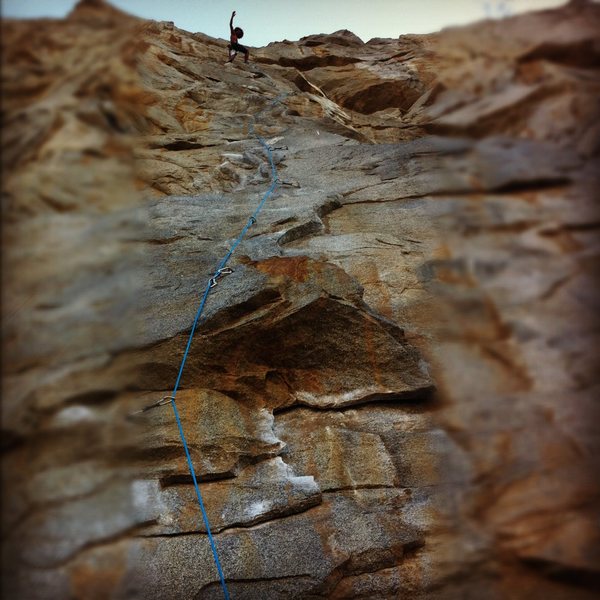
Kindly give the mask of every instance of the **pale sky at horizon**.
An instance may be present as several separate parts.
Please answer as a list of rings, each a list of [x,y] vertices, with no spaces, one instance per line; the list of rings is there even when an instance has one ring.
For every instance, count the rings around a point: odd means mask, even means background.
[[[228,38],[228,24],[232,9],[238,12],[234,23],[245,29],[244,43],[256,47],[284,39],[295,40],[310,34],[329,33],[341,29],[349,29],[365,41],[375,37],[394,38],[407,33],[429,33],[445,27],[469,23],[491,16],[497,18],[504,15],[561,6],[566,0],[328,0],[252,0],[233,0],[228,3],[215,0],[110,0],[114,6],[140,17],[162,21],[173,21],[177,27],[194,32],[202,32],[213,37]],[[27,18],[44,17],[63,18],[73,7],[78,0],[1,0],[2,17]]]

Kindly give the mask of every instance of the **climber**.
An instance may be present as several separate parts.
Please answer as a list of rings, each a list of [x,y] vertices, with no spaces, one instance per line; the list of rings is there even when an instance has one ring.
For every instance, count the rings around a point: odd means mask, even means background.
[[[243,46],[238,43],[238,39],[242,38],[244,34],[243,30],[238,27],[233,28],[233,20],[236,14],[236,11],[233,11],[230,21],[230,44],[228,45],[229,51],[229,58],[227,62],[232,62],[235,58],[237,56],[237,52],[243,52],[245,56],[245,63],[248,63],[249,54],[249,50]]]

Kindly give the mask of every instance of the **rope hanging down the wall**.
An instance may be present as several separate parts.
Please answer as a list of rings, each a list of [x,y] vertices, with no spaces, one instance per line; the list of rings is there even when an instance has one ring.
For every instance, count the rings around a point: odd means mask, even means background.
[[[257,221],[259,215],[267,200],[274,192],[279,182],[275,165],[270,147],[262,137],[255,132],[254,123],[264,111],[285,98],[289,94],[285,93],[277,97],[253,117],[249,125],[249,133],[257,139],[266,152],[271,168],[271,185],[262,198],[256,209],[252,214],[227,253],[220,262],[216,270],[209,279],[203,294],[193,322],[174,387],[171,395],[165,397],[149,407],[143,408],[141,412],[153,407],[171,403],[185,453],[190,474],[192,478],[198,502],[208,537],[224,595],[226,600],[230,598],[219,558],[195,472],[176,402],[176,396],[193,338],[204,310],[210,292],[217,284],[219,277],[233,272],[226,265],[247,232]]]

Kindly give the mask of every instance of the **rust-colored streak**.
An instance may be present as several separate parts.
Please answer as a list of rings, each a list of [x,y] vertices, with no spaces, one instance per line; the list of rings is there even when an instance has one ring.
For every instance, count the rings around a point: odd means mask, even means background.
[[[383,387],[383,375],[379,367],[378,352],[372,320],[364,319],[363,338],[365,350],[373,376],[373,379],[378,386]]]
[[[309,370],[302,370],[295,373],[292,379],[295,388],[305,392],[309,392],[315,395],[323,394],[326,388],[324,384],[325,380],[329,377],[332,378],[336,375],[330,370],[322,369],[317,371]]]
[[[256,268],[262,272],[277,277],[285,277],[297,282],[305,282],[309,277],[310,273],[308,257],[303,256],[284,258],[277,257],[271,258],[260,262],[256,264]],[[313,271],[315,263],[311,265]]]
[[[111,597],[125,575],[126,567],[126,549],[117,545],[113,547],[111,551],[105,554],[101,552],[94,561],[77,563],[70,571],[70,581],[73,598],[101,599]]]

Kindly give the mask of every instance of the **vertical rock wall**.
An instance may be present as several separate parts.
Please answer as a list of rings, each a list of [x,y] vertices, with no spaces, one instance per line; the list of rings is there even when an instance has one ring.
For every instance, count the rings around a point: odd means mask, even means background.
[[[598,579],[597,477],[597,324],[598,7],[587,3],[434,34],[364,42],[346,30],[253,50],[253,63],[224,65],[227,43],[160,23],[137,20],[98,0],[83,0],[65,21],[3,22],[3,228],[3,590],[10,598],[216,598],[223,597],[170,406],[136,412],[171,392],[202,288],[271,183],[265,152],[249,132],[250,120],[272,149],[280,184],[211,295],[189,355],[177,402],[232,598],[557,598],[592,598]]]

